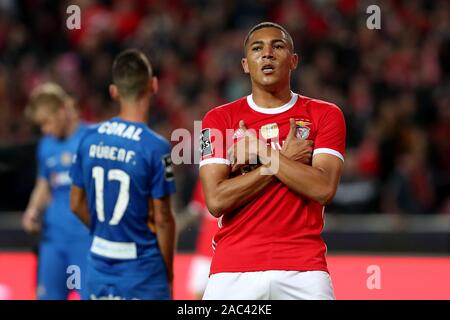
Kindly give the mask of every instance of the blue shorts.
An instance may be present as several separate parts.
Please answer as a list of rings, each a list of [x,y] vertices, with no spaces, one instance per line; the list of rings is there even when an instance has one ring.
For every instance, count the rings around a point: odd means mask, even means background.
[[[87,286],[90,299],[124,299],[128,300],[132,299],[153,300],[169,300],[171,297],[167,276],[166,267],[159,258],[156,262],[155,259],[136,260],[128,261],[126,260],[117,262],[112,265],[106,262],[93,261],[92,257],[88,259]]]
[[[55,241],[56,240],[43,240],[39,246],[38,261],[38,276],[37,299],[42,300],[65,300],[72,289],[78,291],[81,299],[87,299],[87,290],[85,273],[86,271],[87,259],[91,242],[89,237],[86,240],[80,239],[75,240],[71,239]]]

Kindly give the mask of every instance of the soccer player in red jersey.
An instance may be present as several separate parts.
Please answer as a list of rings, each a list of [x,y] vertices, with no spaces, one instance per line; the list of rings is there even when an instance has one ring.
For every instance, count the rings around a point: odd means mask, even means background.
[[[244,46],[246,56],[242,60],[243,70],[251,76],[252,94],[231,103],[214,108],[205,115],[202,124],[200,174],[208,209],[215,217],[220,217],[219,230],[214,239],[215,252],[213,258],[207,287],[203,299],[335,299],[326,261],[326,246],[321,236],[324,223],[324,207],[334,197],[343,167],[345,144],[345,122],[341,110],[334,104],[293,93],[290,88],[291,72],[296,69],[299,58],[295,53],[292,38],[282,26],[268,21],[254,26],[247,35]],[[304,164],[300,159],[300,144],[305,138],[313,141],[313,152],[311,164]],[[242,163],[236,163],[236,153],[238,161],[243,154],[246,162],[256,160],[263,165],[238,175],[232,174]],[[230,139],[230,128],[234,139]]]
[[[208,279],[210,266],[213,253],[212,242],[214,236],[218,230],[218,220],[210,214],[205,201],[201,182],[199,179],[195,185],[195,186],[191,200],[184,215],[189,216],[181,223],[179,223],[180,229],[184,229],[193,222],[199,220],[199,229],[196,244],[196,250],[190,266],[188,288],[194,299],[198,300],[202,298]]]

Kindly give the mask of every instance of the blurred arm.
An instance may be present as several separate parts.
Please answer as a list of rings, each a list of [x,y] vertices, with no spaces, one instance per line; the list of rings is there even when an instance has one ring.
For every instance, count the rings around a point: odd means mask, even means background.
[[[195,223],[199,221],[202,213],[201,213],[200,209],[196,208],[190,204],[188,205],[187,205],[185,209],[180,212],[175,213],[177,234],[179,234],[185,230],[190,226]]]
[[[150,199],[150,206],[152,213],[152,218],[154,221],[154,227],[159,247],[167,269],[169,282],[172,283],[173,279],[173,262],[175,250],[176,237],[175,236],[175,220],[171,205],[171,196],[166,196],[160,199]]]
[[[272,151],[270,156],[265,157],[261,162],[273,165],[275,161],[279,163],[274,166],[279,169],[274,173],[277,178],[295,192],[305,196],[318,202],[325,206],[334,198],[343,168],[343,161],[334,155],[324,154],[319,154],[313,157],[312,166],[307,165],[287,158],[278,152]]]
[[[223,214],[241,206],[245,204],[261,192],[274,178],[270,175],[265,175],[261,173],[262,166],[244,175],[240,175],[229,179],[230,169],[229,165],[219,164],[208,164],[200,167],[200,177],[202,182],[206,203],[209,210],[213,216],[218,217]]]

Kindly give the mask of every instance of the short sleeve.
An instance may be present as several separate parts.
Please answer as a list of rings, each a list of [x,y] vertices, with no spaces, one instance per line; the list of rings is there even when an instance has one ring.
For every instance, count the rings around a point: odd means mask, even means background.
[[[231,134],[235,131],[231,129],[227,130],[225,122],[222,118],[219,118],[217,113],[212,110],[206,114],[202,122],[202,128],[200,138],[200,167],[204,165],[213,163],[230,165],[231,163],[229,159],[227,159],[227,148],[226,141],[232,141],[232,138],[227,140],[227,134]]]
[[[313,156],[319,154],[324,153],[334,155],[344,161],[345,149],[346,131],[345,120],[342,111],[336,106],[333,104],[320,120],[318,124],[317,133],[314,146]]]
[[[72,164],[70,170],[70,175],[72,182],[72,184],[80,188],[85,188],[82,169],[82,156],[81,147],[82,149],[81,142],[79,146],[78,145],[77,151],[74,155],[72,160]]]
[[[154,149],[151,155],[152,176],[151,183],[151,198],[161,198],[165,196],[169,195],[175,192],[175,186],[174,177],[173,166],[171,158],[171,149],[169,143],[165,140],[163,144],[162,142],[156,149]]]
[[[45,156],[45,140],[41,139],[38,145],[37,150],[37,156],[38,174],[38,178],[42,179],[49,180],[50,173],[49,169],[47,165],[47,160]]]

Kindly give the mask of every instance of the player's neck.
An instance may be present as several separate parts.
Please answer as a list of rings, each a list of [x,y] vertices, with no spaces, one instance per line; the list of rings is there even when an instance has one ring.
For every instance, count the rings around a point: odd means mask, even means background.
[[[252,85],[252,97],[254,102],[259,106],[263,108],[274,108],[279,107],[289,102],[292,97],[291,94],[291,90],[289,86],[285,86],[282,90],[267,90],[266,88],[262,88],[257,85]]]
[[[143,99],[133,102],[121,101],[121,105],[120,112],[118,116],[123,120],[131,122],[139,122],[146,123],[148,119],[148,106],[149,102],[148,99]]]

